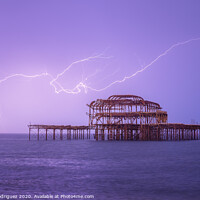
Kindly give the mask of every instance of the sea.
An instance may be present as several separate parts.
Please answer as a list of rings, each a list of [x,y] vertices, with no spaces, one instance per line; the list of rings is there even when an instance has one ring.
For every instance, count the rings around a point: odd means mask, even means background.
[[[107,141],[83,140],[54,140],[43,141],[28,140],[28,134],[0,134],[0,199],[81,199],[110,200],[200,200],[200,141]]]

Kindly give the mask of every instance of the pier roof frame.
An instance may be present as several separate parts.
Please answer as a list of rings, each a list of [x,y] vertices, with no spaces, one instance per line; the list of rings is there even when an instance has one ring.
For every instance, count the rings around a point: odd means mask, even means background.
[[[141,97],[133,95],[113,95],[109,97],[107,98],[109,99],[97,99],[96,101],[92,101],[89,105],[88,103],[87,106],[93,109],[96,109],[104,107],[110,107],[124,105],[131,106],[136,105],[147,106],[148,108],[157,109],[162,109],[160,105],[158,103],[146,100],[145,100]]]

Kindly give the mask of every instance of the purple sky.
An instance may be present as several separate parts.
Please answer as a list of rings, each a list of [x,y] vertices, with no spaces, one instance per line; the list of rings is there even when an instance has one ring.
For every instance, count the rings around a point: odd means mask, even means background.
[[[28,75],[34,75],[49,72],[54,78],[73,62],[82,59],[102,53],[107,58],[95,59],[88,62],[83,62],[75,65],[59,79],[59,83],[67,89],[71,89],[88,76],[92,76],[85,82],[89,86],[99,90],[116,80],[120,80],[124,77],[132,74],[148,64],[172,45],[190,39],[200,37],[200,0],[170,0],[166,1],[144,0],[63,0],[17,0],[0,0],[0,80],[15,73],[22,73]],[[14,77],[0,84],[0,133],[27,132],[27,124],[31,123],[48,124],[81,125],[88,124],[86,113],[89,109],[85,105],[98,98],[106,98],[113,94],[132,94],[141,96],[145,99],[157,102],[169,113],[169,122],[189,123],[193,121],[200,122],[200,95],[199,91],[200,61],[200,39],[175,48],[143,72],[120,84],[116,84],[100,93],[89,90],[87,94],[83,91],[75,95],[62,92],[56,95],[53,87],[49,84],[52,79],[48,76],[33,78]]]

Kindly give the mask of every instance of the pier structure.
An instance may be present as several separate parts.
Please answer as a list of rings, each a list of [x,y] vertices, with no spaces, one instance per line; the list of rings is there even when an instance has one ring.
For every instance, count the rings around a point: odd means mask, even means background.
[[[92,101],[88,106],[89,108],[89,127],[95,130],[95,140],[134,140],[149,141],[172,140],[196,140],[200,139],[200,125],[189,125],[174,123],[168,123],[168,115],[166,111],[162,111],[162,109],[159,104],[154,102],[145,100],[141,97],[133,95],[113,95],[106,99],[97,99],[96,101]]]
[[[90,130],[89,126],[77,126],[65,125],[67,126],[61,125],[30,125],[32,124],[28,125],[29,129],[29,140],[34,139],[41,140],[50,140],[48,139],[55,140],[61,140],[68,139],[66,140],[77,139],[90,139]]]
[[[138,141],[168,141],[191,140],[200,140],[200,125],[175,123],[168,123],[168,116],[167,112],[162,110],[161,106],[157,103],[145,100],[141,97],[133,95],[113,95],[106,99],[98,99],[87,105],[89,109],[88,115],[89,117],[89,126],[54,125],[28,125],[29,129],[29,140],[34,139],[41,140],[39,139],[47,140],[82,139],[109,140]]]

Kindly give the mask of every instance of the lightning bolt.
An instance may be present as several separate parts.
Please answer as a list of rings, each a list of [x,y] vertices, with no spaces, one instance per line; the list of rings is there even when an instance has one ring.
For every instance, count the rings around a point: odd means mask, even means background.
[[[131,78],[132,78],[138,74],[144,71],[148,68],[150,67],[160,59],[165,56],[171,51],[175,48],[179,46],[187,44],[191,42],[200,40],[200,38],[193,38],[195,39],[190,39],[185,41],[174,44],[169,48],[162,53],[158,56],[152,61],[141,69],[137,71],[129,76],[126,76],[122,79],[121,80],[117,80],[104,87],[105,88],[97,89],[93,88],[85,85],[84,87],[86,87],[91,90],[98,92],[105,90],[114,85],[118,83],[121,83]]]
[[[88,87],[84,82],[85,82],[90,78],[98,73],[98,71],[97,71],[93,74],[92,74],[87,77],[82,81],[81,81],[72,89],[65,89],[58,81],[58,79],[62,76],[75,65],[84,62],[88,62],[92,60],[99,59],[107,59],[112,57],[107,57],[103,56],[103,53],[95,56],[90,56],[90,57],[79,60],[72,63],[61,72],[62,73],[57,74],[55,78],[50,74],[46,72],[44,73],[33,75],[20,74],[16,74],[10,75],[0,80],[0,84],[1,83],[15,77],[34,78],[42,77],[43,76],[47,76],[51,78],[51,80],[49,84],[54,88],[55,93],[66,92],[64,93],[72,94],[76,94],[80,93],[82,88],[84,89],[85,93],[87,93]]]
[[[5,78],[0,80],[0,84],[1,83],[8,80],[9,79],[16,77],[32,78],[35,78],[43,76],[49,76],[49,74],[47,73],[40,73],[42,74],[32,75],[18,74],[8,75],[10,76],[5,77]]]
[[[102,54],[96,55],[98,56],[93,56],[83,59],[76,61],[72,63],[66,68],[61,73],[57,74],[56,78],[54,78],[50,81],[50,85],[53,87],[54,87],[55,92],[58,93],[63,92],[73,94],[77,94],[81,92],[81,88],[83,88],[86,94],[87,92],[88,87],[85,83],[84,85],[84,81],[79,82],[73,89],[65,89],[58,81],[59,77],[63,76],[73,65],[83,62],[90,61],[96,59],[107,59],[112,57],[104,57],[102,52]],[[91,75],[89,76],[84,80],[86,81],[90,76],[91,78]],[[57,85],[58,85],[60,89],[58,90],[56,86]]]
[[[50,74],[46,72],[46,73],[37,74],[35,75],[15,74],[8,76],[1,80],[0,79],[0,83],[1,83],[15,77],[34,78],[45,76],[47,76],[51,78],[51,80],[49,84],[54,88],[55,93],[66,92],[64,93],[72,94],[76,94],[80,93],[82,88],[86,94],[88,90],[91,90],[97,92],[103,91],[107,89],[116,84],[122,83],[127,80],[132,78],[138,74],[146,70],[163,57],[167,55],[169,52],[178,47],[182,45],[184,45],[194,41],[199,41],[200,39],[200,38],[193,38],[195,39],[191,39],[174,44],[167,49],[148,64],[146,65],[141,69],[137,71],[129,76],[126,76],[119,80],[115,80],[115,81],[102,88],[98,89],[92,87],[87,85],[86,82],[89,78],[96,75],[97,71],[94,74],[90,75],[83,80],[76,84],[74,88],[70,89],[67,89],[62,86],[63,85],[59,83],[58,79],[61,77],[70,69],[75,65],[84,62],[88,62],[92,60],[99,59],[107,59],[112,57],[107,57],[103,56],[103,53],[95,56],[91,56],[87,58],[76,61],[72,63],[61,72],[62,73],[57,74],[55,78]]]

